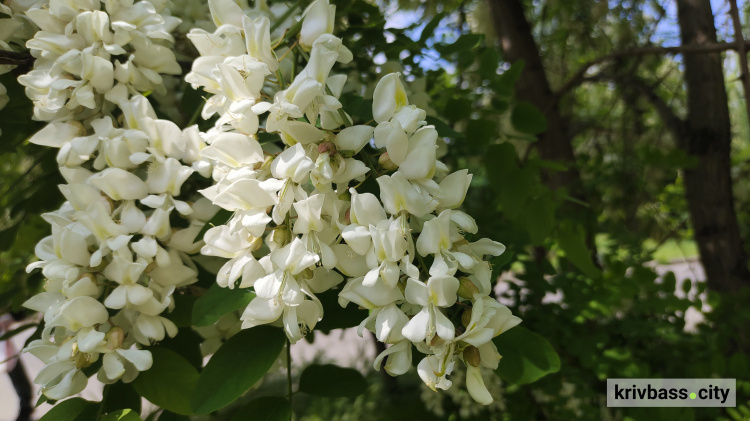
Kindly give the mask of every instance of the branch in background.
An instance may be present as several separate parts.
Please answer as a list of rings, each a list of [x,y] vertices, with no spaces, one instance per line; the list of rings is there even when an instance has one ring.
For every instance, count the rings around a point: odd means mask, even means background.
[[[676,141],[685,135],[687,128],[684,120],[678,116],[670,106],[655,91],[657,84],[651,85],[644,80],[632,74],[616,76],[611,78],[613,82],[626,86],[631,87],[637,91],[653,106],[663,122],[673,135]]]
[[[736,48],[739,56],[740,76],[744,90],[746,111],[749,123],[750,121],[750,71],[748,65],[746,42],[743,38],[742,31],[742,24],[736,0],[729,0],[730,9],[730,13],[733,23]]]
[[[616,51],[606,55],[599,57],[584,64],[555,94],[555,102],[559,101],[562,96],[585,81],[586,79],[585,75],[591,67],[617,58],[648,55],[671,54],[690,54],[713,53],[731,50],[736,50],[740,48],[740,42],[734,42],[730,43],[722,42],[720,43],[686,45],[671,47],[649,46],[651,47],[639,47]],[[750,46],[750,41],[742,41],[741,45],[744,49]]]

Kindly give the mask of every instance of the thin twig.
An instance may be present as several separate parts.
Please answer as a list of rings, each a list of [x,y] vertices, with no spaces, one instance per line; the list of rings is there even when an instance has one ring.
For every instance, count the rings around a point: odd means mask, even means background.
[[[597,58],[586,63],[555,93],[555,103],[565,94],[582,83],[588,70],[594,66],[616,58],[634,56],[661,54],[686,54],[709,53],[721,52],[728,50],[736,50],[739,44],[734,42],[729,43],[725,42],[720,43],[693,45],[686,45],[671,47],[662,47],[658,46],[640,47],[632,48],[613,52]],[[750,45],[750,41],[744,41],[742,46],[746,47]]]

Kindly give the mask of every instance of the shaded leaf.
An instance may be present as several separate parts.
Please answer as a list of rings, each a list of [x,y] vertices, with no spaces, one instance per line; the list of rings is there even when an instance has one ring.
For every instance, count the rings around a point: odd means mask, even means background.
[[[39,421],[58,421],[62,420],[71,421],[87,421],[95,419],[98,408],[98,404],[79,398],[71,398],[58,403],[43,416],[41,417]]]
[[[134,388],[132,383],[126,383],[119,381],[112,384],[104,385],[103,399],[100,405],[103,407],[102,412],[106,414],[119,410],[132,409],[136,414],[140,413],[141,407],[141,398]]]
[[[524,384],[531,383],[548,374],[557,372],[560,368],[560,358],[548,341],[543,337],[521,326],[516,326],[492,340],[502,356],[498,367],[495,371],[498,376],[509,383],[518,384]]]
[[[232,417],[231,421],[259,420],[270,421],[287,421],[291,419],[292,411],[291,407],[287,399],[280,397],[265,396],[255,399],[242,408]]]
[[[585,231],[582,227],[568,223],[564,223],[559,227],[558,236],[559,247],[565,252],[565,256],[572,264],[586,275],[592,278],[599,278],[600,272],[594,264],[588,247],[586,243]]]
[[[268,326],[258,326],[240,332],[223,344],[210,360],[199,377],[192,400],[192,407],[197,414],[208,414],[233,402],[261,378],[274,363],[286,342],[286,337],[282,330]]]
[[[188,415],[192,413],[190,405],[194,389],[199,376],[198,371],[184,358],[172,350],[156,347],[150,349],[153,357],[153,364],[151,369],[141,373],[132,383],[137,393],[156,405],[179,414]]]
[[[354,369],[340,367],[332,364],[322,365],[313,364],[309,366],[302,372],[299,383],[299,391],[318,396],[331,397],[355,397],[363,393],[368,386],[367,382],[360,372]]]
[[[193,308],[192,319],[192,324],[198,327],[207,326],[214,324],[224,315],[230,312],[245,308],[255,296],[253,292],[247,289],[233,288],[235,289],[224,288],[214,283],[202,297],[198,298]]]
[[[511,115],[511,122],[514,128],[522,133],[533,134],[537,134],[545,132],[547,129],[547,123],[545,118],[541,111],[528,102],[522,101],[517,104],[513,109]]]
[[[142,421],[138,413],[130,409],[122,409],[111,413],[107,414],[100,419],[100,421]]]

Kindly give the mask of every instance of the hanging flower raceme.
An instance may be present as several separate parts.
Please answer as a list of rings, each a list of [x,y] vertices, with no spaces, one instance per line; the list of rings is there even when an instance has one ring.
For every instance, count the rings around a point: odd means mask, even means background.
[[[356,305],[370,311],[359,327],[360,336],[366,328],[388,346],[374,361],[392,375],[405,374],[411,366],[413,348],[423,355],[416,372],[431,389],[448,389],[456,362],[466,364],[468,393],[483,405],[493,401],[482,380],[481,367],[496,369],[500,357],[491,339],[521,322],[491,296],[491,269],[485,258],[502,254],[505,246],[489,239],[470,239],[479,230],[473,218],[460,210],[473,176],[466,170],[451,172],[438,158],[439,135],[427,122],[425,110],[411,103],[398,73],[383,75],[373,92],[372,123],[356,125],[339,100],[348,79],[334,70],[354,59],[342,40],[333,34],[336,8],[326,0],[315,0],[288,32],[278,30],[277,15],[290,16],[261,2],[247,11],[232,0],[209,0],[208,5],[215,31],[204,22],[187,34],[199,53],[185,81],[208,94],[201,116],[215,119],[213,127],[202,133],[195,126],[182,130],[170,121],[157,119],[148,101],[137,93],[161,89],[161,75],[180,71],[172,53],[165,48],[177,23],[159,3],[86,0],[50,0],[56,7],[33,7],[27,14],[41,29],[28,44],[37,59],[34,71],[21,78],[35,104],[36,118],[53,121],[30,141],[59,149],[57,160],[67,184],[60,187],[67,201],[60,210],[44,215],[53,232],[37,246],[37,264],[47,279],[45,290],[25,305],[45,314],[43,336],[27,348],[47,364],[36,380],[49,398],[58,399],[79,392],[87,382],[82,370],[102,358],[101,382],[130,381],[151,365],[150,353],[142,347],[176,334],[176,325],[165,316],[175,308],[174,295],[198,279],[192,253],[225,260],[215,274],[218,287],[253,290],[255,296],[240,313],[225,315],[213,328],[201,328],[204,353],[212,353],[224,339],[240,330],[266,324],[281,326],[292,344],[300,340],[324,318],[326,310],[317,295],[333,289],[341,306]],[[217,227],[207,223],[219,208],[232,215]],[[200,176],[212,179],[213,184],[199,182]]]
[[[218,273],[217,283],[226,288],[253,288],[256,296],[241,315],[243,329],[262,324],[282,325],[291,343],[298,341],[325,316],[316,294],[338,287],[340,305],[353,303],[371,311],[359,328],[371,330],[379,340],[392,345],[376,359],[376,369],[386,358],[385,369],[392,375],[404,374],[411,365],[412,343],[425,355],[417,370],[431,388],[450,388],[449,376],[457,360],[468,365],[468,392],[481,404],[492,400],[482,382],[479,367],[495,367],[500,356],[490,340],[521,321],[489,296],[492,274],[484,256],[497,256],[505,250],[501,244],[485,239],[470,243],[463,235],[478,232],[473,218],[459,210],[472,177],[465,169],[452,173],[436,158],[438,135],[434,127],[425,125],[425,111],[410,104],[398,73],[383,76],[373,95],[373,114],[376,126],[354,126],[338,99],[347,78],[331,74],[336,63],[347,63],[353,56],[332,32],[335,8],[325,0],[317,0],[304,12],[297,53],[307,59],[307,64],[286,87],[270,39],[268,18],[241,16],[239,7],[229,0],[209,2],[217,31],[193,30],[189,36],[201,54],[186,80],[212,94],[202,112],[205,119],[218,112],[219,119],[205,137],[209,145],[201,154],[213,162],[215,185],[201,192],[215,204],[234,214],[226,224],[208,230],[202,253],[229,259]],[[379,195],[357,192],[355,185],[378,172]],[[280,150],[273,143],[259,144],[258,131],[277,134],[285,146]],[[371,143],[380,154],[378,169],[365,162],[366,145]]]
[[[169,45],[173,40],[171,32],[179,23],[179,19],[172,17],[160,2],[123,0],[108,1],[90,0],[51,0],[36,3],[26,12],[26,16],[41,29],[26,44],[35,58],[34,69],[18,79],[26,88],[27,95],[34,103],[34,118],[43,121],[77,120],[96,119],[101,112],[110,112],[119,103],[140,92],[163,90],[162,74],[180,74],[181,70]]]
[[[31,143],[59,148],[58,163],[67,183],[59,187],[67,200],[60,210],[43,215],[52,227],[52,235],[41,241],[35,251],[40,260],[27,269],[41,268],[46,279],[45,291],[27,301],[24,306],[44,313],[45,326],[41,338],[31,342],[25,350],[40,358],[47,365],[35,379],[49,399],[61,399],[81,391],[88,381],[82,370],[103,359],[97,377],[101,382],[130,381],[152,365],[150,352],[139,348],[177,334],[176,324],[162,315],[174,309],[174,291],[197,281],[197,268],[188,255],[197,252],[201,245],[193,240],[217,209],[206,199],[200,199],[188,189],[183,193],[185,183],[195,171],[211,171],[199,162],[199,150],[204,146],[194,128],[182,131],[170,122],[156,119],[153,109],[144,97],[136,96],[120,104],[124,112],[125,127],[118,127],[109,116],[91,121],[92,132],[89,136],[79,122],[54,122],[30,138]],[[185,220],[180,229],[171,225],[175,215]]]

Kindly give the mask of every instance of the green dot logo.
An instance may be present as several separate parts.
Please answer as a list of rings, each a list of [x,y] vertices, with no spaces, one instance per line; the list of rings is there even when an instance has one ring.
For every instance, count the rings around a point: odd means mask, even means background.
[[[690,399],[696,399],[696,393],[692,392],[694,393],[690,393]]]

